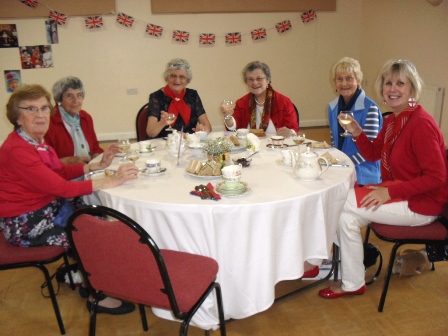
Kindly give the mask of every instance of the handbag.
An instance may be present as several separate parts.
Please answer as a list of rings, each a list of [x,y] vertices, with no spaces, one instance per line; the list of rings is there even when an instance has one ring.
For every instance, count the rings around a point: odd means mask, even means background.
[[[381,272],[382,266],[382,256],[380,251],[377,246],[376,246],[371,243],[366,243],[368,244],[364,244],[364,258],[363,262],[366,270],[370,267],[375,265],[377,262],[379,256],[380,261],[376,272],[373,277],[370,281],[366,281],[366,285],[369,285],[375,282],[379,276]]]
[[[86,205],[80,197],[77,197],[72,200],[62,199],[60,201],[61,206],[57,214],[54,218],[53,221],[54,225],[60,227],[64,228],[67,224],[68,218],[78,209],[85,207]]]

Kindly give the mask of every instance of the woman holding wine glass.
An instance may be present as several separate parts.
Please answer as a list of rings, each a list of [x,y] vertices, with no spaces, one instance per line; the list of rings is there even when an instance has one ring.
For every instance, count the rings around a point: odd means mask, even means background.
[[[357,177],[357,182],[362,185],[369,184],[376,184],[381,182],[380,169],[379,161],[373,162],[368,162],[359,151],[346,128],[353,118],[359,123],[370,140],[375,139],[381,129],[383,121],[380,109],[373,100],[366,96],[365,92],[361,87],[363,76],[359,62],[354,59],[348,57],[344,57],[333,65],[332,71],[332,75],[336,90],[339,96],[332,101],[328,107],[328,115],[332,145],[342,151],[349,156],[355,166]]]
[[[383,184],[366,187],[369,193],[357,200],[355,188],[350,188],[346,202],[338,222],[338,243],[340,251],[342,286],[331,286],[320,291],[319,295],[324,298],[334,299],[347,295],[362,295],[365,291],[365,268],[363,262],[363,241],[361,230],[371,222],[377,222],[389,225],[402,226],[420,226],[429,224],[441,214],[448,200],[448,172],[447,153],[442,132],[433,117],[418,104],[422,89],[422,81],[414,65],[407,60],[389,60],[383,67],[375,83],[375,90],[393,112],[385,121],[384,127],[375,139],[370,140],[369,135],[355,119],[346,126],[364,157],[372,163],[380,159]]]
[[[294,132],[298,132],[299,128],[297,115],[293,104],[289,98],[272,89],[271,81],[271,75],[269,67],[264,63],[258,61],[254,61],[246,65],[242,73],[244,81],[247,85],[249,93],[236,101],[234,111],[232,108],[233,104],[221,104],[221,112],[224,117],[224,124],[228,130],[235,130],[239,128],[261,129],[267,133],[281,135],[288,138]]]
[[[167,84],[164,88],[158,90],[150,94],[147,114],[148,118],[146,131],[149,138],[165,137],[174,129],[179,130],[183,129],[184,132],[191,133],[198,131],[205,131],[210,134],[212,128],[202,104],[202,102],[197,91],[185,87],[192,81],[192,72],[189,64],[185,59],[176,58],[168,62],[164,75],[165,80]]]

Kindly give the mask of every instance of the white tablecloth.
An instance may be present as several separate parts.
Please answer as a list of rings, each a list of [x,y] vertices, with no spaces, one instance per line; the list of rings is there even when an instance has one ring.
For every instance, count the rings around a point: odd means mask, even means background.
[[[275,162],[282,157],[278,150],[271,150],[266,147],[267,139],[263,139],[260,152],[254,156],[250,167],[242,169],[242,181],[247,182],[251,190],[249,194],[236,198],[222,197],[220,201],[204,200],[197,196],[189,195],[196,185],[209,182],[215,185],[222,180],[188,176],[185,170],[193,156],[187,151],[181,158],[179,166],[176,157],[170,157],[164,149],[166,141],[160,139],[152,141],[157,147],[155,153],[138,159],[137,165],[143,167],[147,158],[156,157],[161,159],[163,167],[167,168],[166,173],[158,177],[140,176],[138,180],[130,181],[119,187],[100,191],[95,193],[102,204],[124,213],[139,223],[153,237],[160,248],[166,248],[209,256],[217,260],[219,264],[218,280],[222,287],[225,317],[238,319],[250,316],[267,309],[274,303],[274,288],[276,283],[283,280],[296,279],[302,277],[304,261],[310,259],[325,259],[329,258],[339,216],[350,186],[355,182],[355,172],[353,165],[345,154],[335,149],[329,150],[332,155],[349,163],[351,167],[331,167],[314,182],[303,182],[294,175],[291,168],[286,168]],[[213,298],[207,300],[191,321],[194,325],[207,329],[218,324],[217,312]],[[243,156],[242,152],[231,154],[237,158]],[[212,133],[211,138],[223,134]],[[166,315],[159,311],[158,315]]]

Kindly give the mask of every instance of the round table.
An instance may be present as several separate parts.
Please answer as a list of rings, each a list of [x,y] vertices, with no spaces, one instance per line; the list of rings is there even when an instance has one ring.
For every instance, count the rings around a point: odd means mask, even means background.
[[[349,167],[330,167],[314,182],[302,182],[293,173],[291,168],[276,163],[282,158],[280,151],[267,148],[268,138],[261,138],[260,152],[252,157],[251,166],[242,169],[242,181],[247,182],[251,192],[239,197],[223,197],[219,200],[205,200],[189,193],[198,185],[210,182],[214,185],[220,182],[221,178],[203,178],[190,175],[185,171],[193,157],[188,150],[179,158],[170,156],[164,149],[166,141],[162,139],[151,140],[156,147],[155,153],[142,155],[136,163],[140,167],[144,167],[146,160],[151,157],[159,158],[167,171],[156,178],[143,175],[118,187],[95,192],[93,196],[98,197],[101,204],[115,209],[129,216],[142,226],[154,239],[160,248],[171,249],[208,256],[218,261],[219,269],[217,281],[221,284],[224,304],[225,318],[240,319],[265,310],[273,304],[275,297],[275,284],[283,280],[299,279],[302,275],[304,261],[311,259],[329,259],[338,219],[349,190],[356,178],[354,166],[346,155],[336,149],[328,150],[334,157],[345,160]],[[212,296],[203,305],[193,318],[192,323],[204,329],[214,328],[218,325],[217,310]],[[234,159],[245,155],[244,150],[230,154]],[[222,131],[209,134],[210,139],[223,135]],[[155,314],[168,317],[166,313],[157,310]],[[94,198],[87,197],[87,203],[95,203]],[[292,144],[292,140],[287,139],[285,143]],[[299,147],[289,147],[293,150]]]

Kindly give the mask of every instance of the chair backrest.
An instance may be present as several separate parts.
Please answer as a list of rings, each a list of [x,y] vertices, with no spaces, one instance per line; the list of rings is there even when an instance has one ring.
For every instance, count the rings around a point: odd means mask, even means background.
[[[293,104],[296,114],[297,119],[297,123],[300,130],[300,117],[298,109],[295,104]]]
[[[146,104],[142,106],[137,114],[136,121],[136,127],[137,141],[142,141],[147,139],[146,127],[147,125],[147,115],[148,103],[146,103]]]
[[[110,296],[149,306],[171,310],[177,318],[182,318],[184,309],[188,310],[192,307],[185,305],[176,297],[163,255],[167,258],[171,258],[174,253],[177,259],[192,256],[214,260],[209,258],[176,251],[159,250],[155,242],[145,230],[133,220],[118,211],[102,206],[92,206],[77,211],[70,218],[66,229],[70,243],[78,260],[88,288],[92,289],[96,292],[100,291]],[[189,280],[187,272],[183,280],[187,285]],[[99,216],[106,216],[113,221],[103,219]],[[218,267],[210,281],[214,281]],[[170,273],[177,271],[170,268]]]

